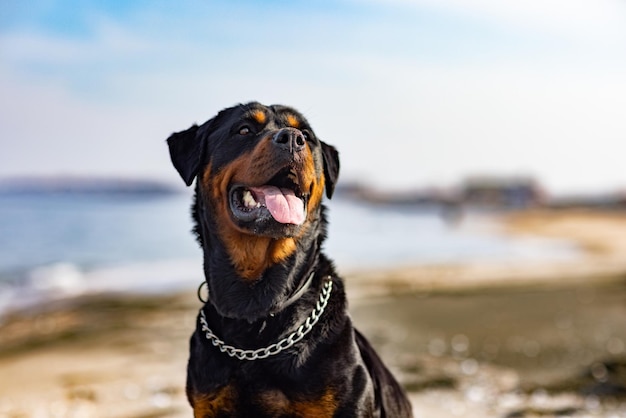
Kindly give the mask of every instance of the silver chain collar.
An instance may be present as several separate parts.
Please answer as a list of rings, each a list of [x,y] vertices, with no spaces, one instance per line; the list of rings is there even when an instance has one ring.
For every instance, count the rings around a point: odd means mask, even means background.
[[[206,332],[206,338],[216,347],[222,352],[233,358],[241,360],[252,360],[263,359],[277,354],[291,347],[305,337],[312,329],[319,319],[326,307],[332,290],[332,276],[327,276],[318,301],[315,308],[311,312],[303,324],[300,325],[298,329],[286,337],[277,342],[266,347],[253,350],[246,350],[237,348],[229,345],[215,335],[208,325],[205,314],[203,309],[200,310],[200,321],[202,325],[202,330]]]

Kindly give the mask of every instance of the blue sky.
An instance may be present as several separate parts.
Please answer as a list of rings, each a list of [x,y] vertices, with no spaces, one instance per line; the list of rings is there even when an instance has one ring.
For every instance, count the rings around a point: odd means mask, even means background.
[[[623,157],[626,151],[626,4],[620,0],[532,0],[511,3],[496,0],[230,1],[68,1],[36,0],[28,2],[2,2],[0,11],[0,177],[34,174],[107,175],[153,177],[176,182],[164,142],[170,133],[207,120],[221,108],[250,100],[293,105],[306,115],[320,137],[340,148],[344,180],[366,179],[381,187],[400,188],[455,184],[464,177],[477,174],[534,175],[554,192],[626,189]]]

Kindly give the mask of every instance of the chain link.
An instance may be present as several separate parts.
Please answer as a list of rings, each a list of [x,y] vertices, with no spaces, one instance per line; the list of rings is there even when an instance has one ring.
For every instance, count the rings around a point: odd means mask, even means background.
[[[241,360],[252,360],[263,359],[277,354],[291,347],[305,337],[312,329],[318,321],[325,309],[329,300],[332,288],[332,276],[327,276],[318,301],[315,308],[311,312],[303,324],[295,331],[286,337],[277,342],[266,347],[253,350],[247,350],[236,348],[227,344],[212,332],[208,325],[205,314],[203,309],[200,310],[200,321],[202,325],[202,330],[205,331],[206,338],[223,353],[231,357]]]

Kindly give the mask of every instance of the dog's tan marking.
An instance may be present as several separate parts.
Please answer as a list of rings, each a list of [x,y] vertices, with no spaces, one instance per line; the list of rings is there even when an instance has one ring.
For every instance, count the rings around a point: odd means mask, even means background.
[[[298,118],[294,115],[290,113],[287,113],[285,116],[285,120],[288,126],[295,128],[299,128],[300,126],[300,122]]]
[[[276,390],[268,391],[260,394],[256,402],[266,411],[267,415],[276,416],[288,416],[302,418],[306,418],[310,417],[321,418],[330,417],[334,416],[337,406],[336,396],[329,387],[321,396],[312,399],[296,400],[290,400],[282,391]]]
[[[231,386],[225,386],[212,393],[202,394],[192,394],[189,398],[191,404],[194,412],[194,418],[211,418],[231,413],[235,412],[236,390]]]
[[[303,163],[304,167],[303,172],[308,174],[307,178],[303,180],[303,190],[308,191],[309,197],[307,208],[308,216],[312,216],[322,201],[325,184],[324,174],[321,168],[319,174],[317,172],[313,155],[308,144],[307,146],[308,151]]]
[[[267,119],[266,113],[262,110],[258,109],[251,111],[251,114],[252,118],[258,123],[261,124],[265,124],[265,123]]]

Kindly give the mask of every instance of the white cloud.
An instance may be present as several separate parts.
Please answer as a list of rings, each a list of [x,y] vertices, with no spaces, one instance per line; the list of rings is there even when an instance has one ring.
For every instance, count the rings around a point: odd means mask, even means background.
[[[503,7],[504,2],[492,1],[482,1],[484,10],[493,17],[505,21],[517,22],[521,25],[527,25],[549,31],[553,30],[584,39],[600,38],[606,41],[612,38],[624,40],[624,14],[626,8],[623,2],[616,0],[537,0],[522,2],[506,2],[507,7]]]
[[[57,36],[30,30],[19,30],[2,34],[0,38],[0,47],[6,59],[14,63],[27,62],[25,63],[63,65],[105,60],[114,57],[121,57],[144,53],[151,47],[152,43],[141,39],[125,28],[107,19],[100,19],[92,25],[93,35],[89,37],[78,38]]]
[[[498,26],[512,25],[519,29],[527,30],[568,37],[581,42],[608,42],[614,45],[623,44],[626,39],[626,3],[620,0],[528,0],[522,1],[476,0],[371,0],[383,4],[394,3],[405,6],[439,10],[454,14],[461,14],[480,21],[486,21]]]

